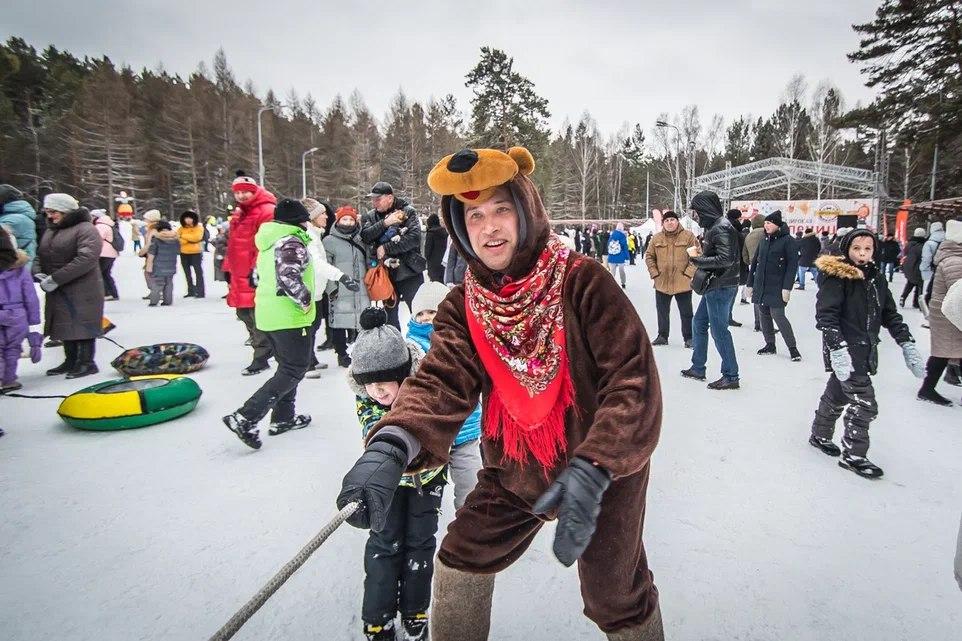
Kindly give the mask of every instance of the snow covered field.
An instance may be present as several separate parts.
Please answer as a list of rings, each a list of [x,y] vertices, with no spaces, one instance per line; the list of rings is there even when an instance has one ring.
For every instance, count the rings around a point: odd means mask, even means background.
[[[671,345],[656,351],[666,403],[661,442],[653,458],[645,541],[662,602],[667,638],[676,640],[962,639],[962,597],[952,576],[952,561],[962,505],[962,407],[939,408],[914,400],[917,387],[892,340],[884,333],[878,389],[881,418],[873,425],[870,457],[886,471],[877,482],[859,478],[807,444],[810,421],[825,380],[813,319],[814,287],[795,293],[788,309],[805,360],[792,364],[780,342],[777,357],[756,357],[762,336],[751,331],[751,307],[736,305],[735,316],[746,325],[733,331],[743,378],[740,392],[712,392],[677,375],[688,363],[673,308]],[[208,366],[194,376],[205,392],[198,409],[185,418],[150,428],[112,433],[81,432],[68,427],[54,414],[58,401],[0,398],[0,420],[7,433],[0,441],[0,637],[6,641],[170,641],[206,639],[332,516],[341,477],[360,453],[360,435],[349,390],[329,351],[321,357],[332,369],[300,386],[298,409],[314,415],[312,427],[266,440],[260,452],[247,449],[220,423],[220,416],[235,409],[267,376],[241,377],[238,371],[250,361],[244,329],[220,298],[226,285],[209,281],[212,272],[207,253],[208,299],[183,299],[183,275],[177,274],[174,307],[146,309],[140,262],[127,252],[114,269],[123,299],[107,304],[107,314],[118,327],[109,337],[128,347],[166,340],[198,342],[212,353]],[[346,526],[337,532],[234,638],[241,640],[359,640],[364,533]],[[491,639],[510,641],[604,638],[583,615],[575,568],[565,569],[551,556],[549,527],[520,561],[497,578]],[[62,349],[48,349],[40,365],[20,361],[25,394],[63,394],[115,376],[108,363],[120,349],[98,340],[99,375],[73,382],[42,375],[62,360]],[[655,326],[654,296],[646,270],[630,266],[628,292],[650,332]],[[909,324],[927,356],[929,339],[917,311],[905,310]],[[709,380],[718,373],[719,360],[710,350]],[[941,385],[942,392],[959,402],[962,390]],[[443,524],[452,519],[451,495],[447,491]]]

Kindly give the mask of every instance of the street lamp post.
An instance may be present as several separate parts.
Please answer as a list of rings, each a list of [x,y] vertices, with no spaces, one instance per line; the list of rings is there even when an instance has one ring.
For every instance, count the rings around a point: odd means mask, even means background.
[[[262,187],[265,181],[265,170],[263,156],[262,128],[261,119],[261,115],[265,112],[274,110],[274,106],[269,106],[258,109],[257,120],[258,150],[259,182]]]
[[[680,148],[679,144],[676,144],[676,153],[675,164],[676,174],[674,200],[674,205],[676,213],[680,211],[680,183],[681,179],[680,172]],[[658,120],[656,123],[656,127],[663,128],[669,127],[675,129],[677,133],[679,142],[681,138],[681,130],[676,126],[663,120]]]
[[[319,150],[319,147],[314,147],[302,153],[302,199],[307,197],[306,164],[306,158],[310,155]]]

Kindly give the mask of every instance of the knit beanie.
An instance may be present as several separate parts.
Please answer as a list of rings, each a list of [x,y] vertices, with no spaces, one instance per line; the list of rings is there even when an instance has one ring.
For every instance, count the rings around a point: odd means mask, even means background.
[[[274,220],[278,222],[294,225],[299,225],[309,221],[310,217],[308,211],[300,201],[289,198],[285,198],[277,202],[274,213]]]
[[[107,215],[106,209],[94,209],[89,212],[91,217],[95,219]]]
[[[925,238],[927,235],[925,229],[921,227],[915,229],[913,233],[913,237],[920,238]]]
[[[335,222],[339,222],[343,218],[348,216],[352,217],[356,220],[358,219],[357,212],[352,206],[345,205],[338,208],[335,213]]]
[[[301,202],[308,212],[310,221],[313,221],[322,216],[326,215],[329,220],[333,219],[335,214],[333,208],[329,203],[308,197],[301,200]]]
[[[663,222],[668,218],[673,218],[676,220],[680,219],[679,218],[676,212],[669,210],[662,213],[662,222]]]
[[[75,211],[80,207],[79,202],[71,195],[64,193],[52,193],[45,196],[43,202],[43,209],[48,209],[64,213]]]
[[[387,323],[387,314],[382,308],[372,308],[364,309],[359,319],[361,328],[353,347],[352,355],[351,374],[358,385],[380,382],[402,382],[411,372],[411,356],[406,342],[397,328]]]
[[[779,226],[783,225],[782,214],[780,210],[776,210],[770,214],[765,217],[764,222],[770,222]]]
[[[143,220],[149,223],[155,223],[161,220],[162,216],[160,211],[156,209],[151,209],[143,214]]]
[[[850,247],[855,239],[861,237],[868,237],[873,239],[873,248],[876,241],[875,234],[865,228],[849,231],[842,240],[840,244],[840,248],[843,257],[847,258],[848,256]]]
[[[933,222],[930,227],[930,233],[932,233],[944,230],[943,223],[939,222]]]
[[[255,180],[247,175],[241,170],[237,170],[236,175],[237,177],[233,180],[231,188],[235,192],[240,192],[245,191],[253,193],[257,191],[258,186]]]
[[[439,282],[432,281],[422,284],[413,298],[411,312],[412,318],[416,318],[419,313],[423,311],[437,311],[440,305],[444,300],[450,291],[448,287]]]

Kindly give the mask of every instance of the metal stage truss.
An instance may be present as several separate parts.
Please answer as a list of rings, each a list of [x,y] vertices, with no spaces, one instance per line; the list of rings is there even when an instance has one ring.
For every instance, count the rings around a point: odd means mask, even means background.
[[[820,183],[823,195],[830,189],[842,189],[855,195],[885,198],[886,194],[876,172],[844,166],[780,157],[774,157],[694,177],[692,191],[710,190],[716,192],[724,202],[772,189],[791,186],[817,187]]]

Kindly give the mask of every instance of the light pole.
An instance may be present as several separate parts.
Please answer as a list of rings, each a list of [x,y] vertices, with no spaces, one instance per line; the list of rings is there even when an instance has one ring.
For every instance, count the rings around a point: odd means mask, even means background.
[[[674,129],[677,133],[679,143],[676,144],[676,154],[675,163],[676,175],[674,201],[675,212],[680,212],[680,183],[681,179],[680,172],[680,145],[681,133],[680,129],[676,126],[663,120],[656,120],[656,127],[663,128],[669,127]]]
[[[306,168],[306,159],[308,155],[310,155],[319,150],[319,147],[314,147],[302,153],[302,198],[306,198],[307,196]]]
[[[265,179],[265,170],[263,156],[262,129],[261,116],[265,111],[272,111],[276,108],[272,106],[263,107],[258,110],[257,119],[258,149],[259,181],[260,185],[263,186]]]

